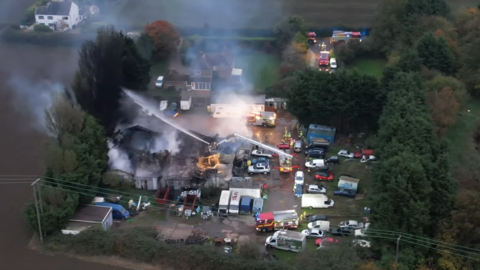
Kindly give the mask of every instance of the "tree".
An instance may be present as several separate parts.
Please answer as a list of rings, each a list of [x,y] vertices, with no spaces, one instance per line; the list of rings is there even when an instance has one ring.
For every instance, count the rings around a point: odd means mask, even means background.
[[[278,25],[275,27],[274,31],[277,38],[277,44],[281,51],[290,44],[297,33],[299,33],[305,37],[307,29],[304,21],[301,17],[297,16],[290,16],[284,20]]]
[[[426,33],[418,42],[417,49],[419,57],[422,61],[423,65],[431,69],[435,69],[447,75],[453,74],[454,70],[454,59],[453,54],[449,47],[444,38],[440,37],[436,37],[431,33]]]
[[[399,68],[404,72],[420,72],[422,63],[421,60],[418,55],[414,50],[406,49],[401,51],[400,57],[398,61],[397,66]]]
[[[56,106],[51,106],[45,110],[45,119],[47,128],[52,136],[56,138],[62,139],[63,136],[67,134],[75,134],[79,132],[82,128],[85,115],[83,111],[78,106],[76,107],[72,106],[72,105],[64,93],[53,93],[52,96],[52,103]]]
[[[411,14],[422,15],[433,16],[448,17],[450,14],[450,9],[447,3],[443,0],[407,0],[405,9],[407,13]]]
[[[282,61],[281,68],[282,74],[285,78],[290,75],[297,70],[303,70],[307,68],[307,58],[306,60],[307,51],[304,46],[304,44],[292,41],[282,52]]]
[[[167,58],[171,53],[175,52],[177,48],[180,43],[180,35],[177,29],[172,24],[167,21],[158,20],[146,26],[145,27],[145,33],[153,39],[153,52],[154,56],[160,59]]]
[[[401,48],[403,37],[408,31],[404,21],[406,20],[406,16],[405,10],[406,0],[388,0],[380,2],[379,6],[379,10],[374,20],[371,36],[372,42],[377,48],[379,50],[387,54],[394,49]]]
[[[439,91],[446,87],[452,88],[456,100],[461,108],[465,105],[469,97],[464,84],[460,81],[453,77],[437,76],[430,80],[425,83],[425,87],[427,91],[427,93],[433,91]]]
[[[154,42],[152,38],[148,35],[145,33],[141,33],[139,38],[137,39],[136,44],[138,51],[143,58],[149,61],[151,61],[153,57]]]
[[[351,64],[354,60],[355,58],[355,54],[353,50],[351,49],[347,43],[343,43],[338,45],[337,45],[335,49],[335,55],[339,62],[343,63],[343,65],[347,65]]]
[[[112,134],[121,117],[119,110],[119,101],[122,91],[120,87],[123,80],[122,56],[124,55],[124,37],[112,27],[114,26],[109,26],[100,28],[97,33],[97,37],[95,41],[86,41],[81,47],[79,53],[79,67],[75,75],[72,85],[73,90],[79,103],[86,112],[96,117],[99,121],[106,129],[108,134]]]
[[[136,46],[134,40],[122,34],[124,48],[123,46],[122,69],[123,79],[121,85],[129,89],[142,91],[147,90],[148,86],[150,82],[150,63],[141,55]]]

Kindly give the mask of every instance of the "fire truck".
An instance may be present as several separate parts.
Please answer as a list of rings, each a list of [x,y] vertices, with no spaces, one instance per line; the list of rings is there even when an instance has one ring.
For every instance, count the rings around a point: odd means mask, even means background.
[[[324,70],[327,71],[329,70],[330,60],[330,52],[328,51],[321,51],[320,54],[318,63],[319,65],[319,69],[320,71]]]
[[[317,42],[316,37],[316,33],[314,32],[308,32],[307,36],[308,40],[308,42],[309,44],[313,44]]]
[[[296,165],[294,167],[292,164],[292,158],[287,156],[279,156],[279,159],[280,167],[274,167],[274,169],[278,169],[281,172],[285,173],[289,173],[293,171],[293,169],[299,169],[300,167]],[[287,151],[286,149],[286,153],[290,154],[288,149]]]
[[[274,112],[262,112],[258,113],[254,112],[250,112],[252,113],[247,114],[247,123],[256,126],[271,127],[275,127],[276,115]]]
[[[330,43],[335,43],[344,42],[346,43],[350,41],[351,40],[358,40],[360,43],[362,40],[362,34],[359,32],[352,32],[338,31],[334,31],[332,36],[330,39]]]
[[[278,211],[262,213],[256,214],[256,230],[259,231],[264,232],[283,229],[294,229],[298,228],[299,224],[299,218],[295,210],[286,210],[284,211]]]

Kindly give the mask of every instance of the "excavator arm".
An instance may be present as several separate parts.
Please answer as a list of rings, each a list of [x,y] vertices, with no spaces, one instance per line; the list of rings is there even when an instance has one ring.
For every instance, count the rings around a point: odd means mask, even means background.
[[[213,142],[209,147],[213,150],[217,148],[220,145],[233,139],[234,138],[238,138],[249,142],[262,148],[263,149],[268,150],[277,154],[280,156],[283,156],[288,158],[292,158],[293,156],[289,154],[288,154],[281,150],[268,145],[257,141],[253,139],[234,133],[229,135],[223,140],[217,143]]]

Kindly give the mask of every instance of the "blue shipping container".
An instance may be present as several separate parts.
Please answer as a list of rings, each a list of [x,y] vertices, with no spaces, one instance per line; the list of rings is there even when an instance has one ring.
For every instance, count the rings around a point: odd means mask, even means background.
[[[240,211],[241,213],[245,213],[247,214],[251,213],[252,203],[253,202],[251,197],[242,197],[241,200],[240,207]]]

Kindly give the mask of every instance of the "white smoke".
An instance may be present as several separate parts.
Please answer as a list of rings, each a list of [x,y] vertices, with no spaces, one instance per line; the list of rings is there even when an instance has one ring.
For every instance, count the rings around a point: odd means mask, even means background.
[[[108,143],[109,150],[108,154],[109,162],[109,168],[112,170],[119,170],[128,173],[132,173],[134,172],[132,164],[126,152],[120,148],[115,146],[114,146],[113,142],[109,140]]]
[[[167,150],[172,154],[179,154],[182,143],[178,136],[178,131],[171,129],[167,129],[162,132],[161,136],[157,136],[154,138],[154,142],[150,149],[151,152],[158,152],[163,150]]]
[[[32,120],[30,123],[32,127],[43,132],[48,132],[45,120],[45,109],[48,109],[52,104],[52,94],[64,92],[64,88],[62,84],[49,81],[43,81],[37,82],[31,81],[23,77],[14,76],[8,80],[8,84],[11,89],[13,107],[16,112],[22,114],[27,114]]]

